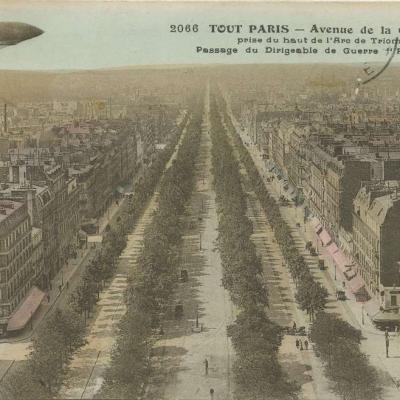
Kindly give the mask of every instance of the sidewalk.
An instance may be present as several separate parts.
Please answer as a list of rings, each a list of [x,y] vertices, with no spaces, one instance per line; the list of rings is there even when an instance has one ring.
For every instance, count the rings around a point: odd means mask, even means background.
[[[79,398],[92,399],[101,389],[105,373],[110,364],[111,352],[117,338],[118,324],[125,313],[126,304],[124,299],[129,276],[133,271],[142,248],[143,234],[152,219],[157,206],[159,183],[129,235],[126,246],[119,258],[116,271],[110,283],[100,294],[100,298],[96,306],[96,311],[87,334],[86,343],[73,354],[68,370],[57,396],[64,399],[69,398],[74,399]],[[167,170],[176,156],[186,132],[185,128],[175,149],[163,172]],[[100,233],[108,225],[107,213],[100,222]],[[115,215],[116,210],[110,213],[110,219],[111,214]]]
[[[354,294],[346,287],[346,301],[337,301],[335,296],[336,290],[336,282],[348,281],[336,267],[336,280],[334,262],[318,238],[310,221],[303,223],[304,211],[303,207],[279,207],[283,217],[290,227],[299,250],[306,258],[308,262],[314,258],[310,266],[313,274],[321,280],[324,286],[328,289],[329,297],[327,312],[337,312],[345,320],[356,328],[361,330],[364,338],[361,344],[361,350],[368,355],[372,365],[376,367],[385,390],[384,399],[399,399],[400,379],[399,359],[400,357],[400,337],[392,333],[390,337],[389,358],[385,357],[385,345],[384,332],[377,329],[373,324],[370,318],[380,307],[373,298],[364,304],[364,311],[362,304],[356,301]],[[272,174],[267,170],[264,160],[255,145],[247,145],[257,167],[264,177]],[[272,183],[265,185],[277,200],[280,194],[285,192],[280,181],[275,178]],[[318,257],[313,257],[304,251],[305,243],[310,240],[318,250]],[[314,264],[318,258],[323,259],[328,268],[323,271],[318,270]],[[250,138],[238,128],[244,142],[251,143]],[[300,228],[295,225],[300,221]]]
[[[77,250],[77,259],[69,259],[67,263],[59,270],[51,282],[51,289],[46,291],[50,298],[49,303],[46,297],[39,308],[25,328],[18,336],[0,339],[0,343],[13,343],[24,342],[30,340],[34,332],[38,329],[45,318],[49,313],[57,305],[67,301],[69,295],[76,287],[82,272],[81,264],[90,262],[92,256],[94,255],[95,249],[90,247]],[[99,219],[99,233],[101,234],[123,204],[126,199],[120,199],[118,207],[114,201],[105,213]]]
[[[146,400],[209,399],[211,387],[215,390],[214,399],[233,399],[234,386],[232,368],[234,353],[231,342],[226,333],[226,327],[233,322],[235,312],[228,293],[221,284],[222,274],[222,266],[219,252],[215,250],[215,244],[218,234],[218,221],[215,200],[215,194],[212,187],[211,162],[211,143],[208,133],[203,132],[197,164],[196,186],[187,209],[187,221],[193,220],[202,204],[204,208],[201,221],[197,220],[184,234],[180,254],[184,258],[189,278],[187,283],[178,285],[174,298],[184,303],[184,316],[180,321],[168,320],[164,322],[165,335],[154,346],[155,355],[152,360],[153,372],[144,397]],[[192,331],[197,313],[203,330],[199,332]],[[205,370],[205,358],[209,363],[209,369]],[[208,121],[207,113],[203,120]],[[201,250],[199,238],[201,234]]]
[[[253,225],[253,231],[252,240],[256,247],[257,253],[261,259],[265,284],[269,295],[268,316],[279,325],[289,327],[295,322],[297,327],[304,326],[308,328],[309,324],[307,316],[299,307],[295,299],[296,288],[288,270],[285,265],[284,258],[280,246],[276,241],[274,233],[269,224],[266,213],[259,202],[257,195],[253,192],[248,192],[248,213]],[[321,362],[312,350],[311,341],[307,350],[300,351],[296,346],[296,339],[300,339],[304,343],[306,336],[300,336],[284,335],[279,351],[279,361],[288,378],[296,382],[301,387],[300,398],[304,400],[338,400],[338,396],[332,392],[329,381],[324,374]]]
[[[336,291],[335,272],[334,263],[330,256],[318,241],[316,234],[310,222],[303,224],[303,208],[290,206],[280,208],[282,215],[289,227],[299,250],[305,257],[313,274],[317,277],[328,290],[329,296],[326,311],[338,313],[344,320],[362,331],[363,337],[361,344],[361,350],[368,355],[370,362],[376,369],[384,390],[383,396],[386,400],[399,398],[400,382],[400,370],[399,366],[400,350],[400,337],[392,334],[390,338],[389,359],[385,355],[385,349],[384,332],[375,328],[366,314],[373,314],[377,307],[373,301],[365,305],[363,319],[363,310],[361,304],[356,302],[354,295],[347,290],[347,301],[337,301],[335,295]],[[247,147],[260,174],[265,178],[272,175],[267,169],[261,154],[248,135],[240,127],[233,115],[231,114],[232,123]],[[318,250],[318,257],[324,259],[328,268],[321,272],[316,265],[318,258],[309,255],[305,250],[305,244],[310,239]],[[272,195],[277,200],[280,194],[285,193],[280,182],[276,178],[272,183],[264,183]],[[336,272],[336,281],[344,280],[337,267]],[[302,214],[299,218],[298,209]],[[300,227],[295,224],[301,222]]]

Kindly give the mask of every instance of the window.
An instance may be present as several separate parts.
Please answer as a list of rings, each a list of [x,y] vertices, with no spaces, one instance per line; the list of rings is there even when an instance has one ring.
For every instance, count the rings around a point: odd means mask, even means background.
[[[397,296],[395,295],[391,295],[391,306],[397,306]]]

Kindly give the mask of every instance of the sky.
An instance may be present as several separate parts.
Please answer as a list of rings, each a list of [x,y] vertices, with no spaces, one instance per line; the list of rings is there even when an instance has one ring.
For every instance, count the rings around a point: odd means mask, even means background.
[[[383,46],[379,55],[343,55],[343,48],[349,45],[338,46],[338,54],[325,54],[325,43],[317,55],[287,55],[263,52],[266,44],[259,45],[259,54],[249,54],[245,52],[246,45],[237,45],[237,39],[279,37],[283,35],[248,34],[248,25],[286,24],[292,29],[288,37],[299,39],[307,36],[309,40],[314,36],[308,32],[312,25],[350,27],[358,30],[364,26],[371,26],[378,32],[382,26],[392,27],[392,32],[385,37],[393,39],[400,35],[400,4],[367,4],[361,5],[329,4],[225,3],[174,3],[80,2],[57,3],[41,2],[8,2],[0,0],[0,21],[16,21],[29,23],[44,30],[44,35],[0,50],[0,69],[54,70],[106,68],[140,65],[239,63],[326,62],[333,63],[348,62],[362,64],[366,62],[384,63],[389,57]],[[242,24],[243,30],[242,34],[210,33],[209,24]],[[197,47],[238,47],[238,54],[226,55],[197,52]],[[198,33],[170,33],[170,24],[199,25]],[[375,33],[366,38],[369,42],[361,48],[372,48],[370,36],[379,37]],[[301,43],[286,47],[303,47]],[[326,39],[326,35],[320,33],[319,38]],[[358,35],[344,35],[353,39]],[[305,29],[295,33],[293,29]]]

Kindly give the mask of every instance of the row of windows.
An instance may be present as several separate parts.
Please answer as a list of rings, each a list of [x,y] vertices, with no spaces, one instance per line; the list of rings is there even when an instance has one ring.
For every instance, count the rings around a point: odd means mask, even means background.
[[[375,233],[367,226],[357,217],[356,217],[352,220],[354,220],[354,224],[355,232],[357,232],[360,234],[360,238],[363,238],[363,240],[367,241],[372,248],[377,252],[379,251],[379,240]]]
[[[7,298],[11,299],[14,295],[15,294],[15,299],[14,297],[11,301],[11,309],[14,310],[20,302],[25,296],[31,287],[31,282],[29,281],[27,281],[25,285],[21,288],[19,288],[18,292],[14,293],[14,294],[10,296],[10,291],[9,293],[9,297]]]
[[[15,229],[4,239],[0,240],[0,251],[6,251],[14,245],[15,241],[19,239],[19,237],[29,231],[30,231],[30,225],[28,217],[26,220]]]
[[[361,236],[356,233],[355,236],[355,241],[358,243],[359,247],[359,259],[365,259],[367,264],[377,264],[378,256],[378,254],[372,246]]]
[[[17,273],[31,256],[33,251],[31,247],[29,247],[24,251],[17,257],[13,261],[9,266],[8,269],[8,275],[9,273],[8,279],[9,279]]]
[[[10,306],[8,305],[0,305],[0,317],[7,317],[10,313]],[[2,300],[2,296],[4,292],[4,289],[3,291],[1,287],[0,289],[0,301]]]
[[[22,240],[20,240],[20,241],[9,253],[6,260],[7,264],[10,264],[25,248],[29,246],[30,242],[30,238],[31,237],[27,236]]]

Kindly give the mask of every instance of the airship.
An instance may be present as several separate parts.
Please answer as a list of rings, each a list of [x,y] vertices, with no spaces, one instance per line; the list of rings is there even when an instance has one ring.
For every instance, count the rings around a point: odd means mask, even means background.
[[[0,21],[0,48],[7,46],[15,45],[23,41],[31,39],[40,35],[44,32],[40,29],[27,23],[15,22],[8,22]]]

